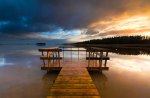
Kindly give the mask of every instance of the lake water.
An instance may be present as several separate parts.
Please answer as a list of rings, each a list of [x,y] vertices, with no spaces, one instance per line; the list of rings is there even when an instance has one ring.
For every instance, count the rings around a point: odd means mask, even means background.
[[[45,98],[48,94],[49,90],[52,85],[58,74],[58,72],[52,72],[47,74],[47,72],[45,71],[40,70],[40,67],[42,63],[39,59],[40,54],[37,50],[44,47],[42,47],[34,45],[1,45],[0,54],[0,98]],[[103,71],[103,73],[97,72],[90,72],[91,75],[99,91],[102,98],[150,98],[150,55],[146,52],[143,53],[145,54],[139,54],[144,52],[139,52],[138,55],[134,55],[135,50],[133,53],[128,53],[130,54],[129,56],[126,50],[126,53],[113,52],[109,53],[110,60],[108,61],[107,66],[109,67],[109,71]],[[70,52],[66,52],[64,55],[70,59],[65,59],[69,61],[76,62],[79,60],[79,62],[86,62],[84,57],[86,53],[82,52],[81,52],[78,57],[78,53],[72,53],[72,56],[70,56]]]

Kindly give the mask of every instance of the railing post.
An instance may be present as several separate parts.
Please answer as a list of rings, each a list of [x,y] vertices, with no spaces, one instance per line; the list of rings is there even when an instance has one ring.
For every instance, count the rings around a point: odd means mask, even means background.
[[[47,54],[48,60],[48,67],[47,71],[48,71],[51,65],[51,59],[50,61],[51,54],[49,53]]]
[[[78,62],[79,60],[79,47],[78,49]]]
[[[59,68],[60,66],[60,51],[58,49],[58,58]]]
[[[88,61],[88,67],[90,67],[90,58]],[[89,52],[89,59],[90,57],[90,50]]]
[[[105,60],[104,67],[106,67],[107,61],[108,60]],[[108,51],[106,51],[106,57],[108,57]]]
[[[63,62],[65,58],[64,59],[64,46],[62,51],[63,53]]]

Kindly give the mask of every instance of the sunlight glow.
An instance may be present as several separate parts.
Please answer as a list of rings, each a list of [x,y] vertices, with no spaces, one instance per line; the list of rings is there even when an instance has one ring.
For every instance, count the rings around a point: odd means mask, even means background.
[[[150,21],[148,16],[143,16],[139,17],[132,17],[128,19],[124,20],[122,20],[118,22],[113,26],[112,25],[112,29],[117,30],[126,30],[130,29],[139,30],[144,29],[148,29],[150,25]]]
[[[126,17],[125,19],[122,15],[121,17],[123,17],[123,18],[118,17],[118,21],[116,18],[111,20],[103,21],[99,21],[92,24],[88,26],[89,28],[94,29],[99,29],[100,33],[114,32],[118,32],[118,34],[122,34],[122,35],[126,34],[130,34],[134,33],[135,34],[146,35],[150,35],[150,20],[149,16],[138,16]]]
[[[129,71],[144,72],[142,71],[147,72],[150,70],[149,62],[150,60],[150,56],[143,55],[133,56],[118,55],[118,57],[115,57],[115,54],[111,54],[113,60],[111,61],[112,63],[112,65],[114,65],[120,69],[121,68]]]

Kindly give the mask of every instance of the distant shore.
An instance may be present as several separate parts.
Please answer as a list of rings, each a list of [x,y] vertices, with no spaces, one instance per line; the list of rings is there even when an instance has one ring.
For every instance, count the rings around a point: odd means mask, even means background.
[[[147,49],[145,50],[150,49],[150,44],[74,44],[75,46],[79,46],[82,47],[80,46],[85,47],[95,47],[108,48],[127,48],[125,49],[130,48],[128,49],[133,48],[145,49]]]
[[[103,46],[106,47],[150,47],[150,44],[74,44],[77,46],[86,46],[99,47]]]
[[[146,54],[150,54],[150,44],[76,44],[75,46],[79,47],[83,47],[87,48],[92,47],[105,48],[109,50],[110,52],[122,54],[133,55]]]

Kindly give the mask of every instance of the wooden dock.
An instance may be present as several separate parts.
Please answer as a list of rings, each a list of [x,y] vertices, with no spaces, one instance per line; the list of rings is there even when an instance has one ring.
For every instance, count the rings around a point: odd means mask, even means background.
[[[110,68],[106,66],[107,60],[111,60],[110,59],[108,56],[108,50],[105,49],[95,48],[94,47],[82,49],[82,50],[78,48],[73,49],[72,47],[69,47],[69,49],[64,48],[66,47],[61,47],[59,48],[47,48],[39,49],[39,51],[43,54],[39,57],[43,61],[43,65],[41,67],[42,70],[46,70],[48,71],[55,70],[59,70],[60,72],[53,84],[52,88],[51,88],[47,97],[48,98],[101,98],[99,93],[96,87],[89,74],[88,70],[99,70],[97,71],[107,70]],[[85,53],[85,57],[86,63],[82,64],[78,62],[71,63],[69,62],[64,62],[65,56],[65,52],[67,52],[70,51],[71,55],[71,60],[72,58],[72,52],[78,52],[78,61],[79,59],[79,53],[80,51]]]
[[[89,74],[86,68],[82,67],[78,68],[74,67],[63,67],[60,72],[51,89],[50,88],[49,96],[48,94],[47,98],[101,98],[98,91]]]

